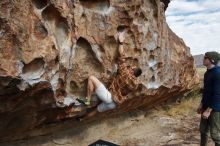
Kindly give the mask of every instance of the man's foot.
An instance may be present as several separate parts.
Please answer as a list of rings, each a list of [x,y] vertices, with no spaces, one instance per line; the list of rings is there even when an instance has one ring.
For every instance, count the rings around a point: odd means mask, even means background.
[[[76,100],[81,103],[87,106],[91,105],[91,103],[89,99],[87,98],[78,97]]]

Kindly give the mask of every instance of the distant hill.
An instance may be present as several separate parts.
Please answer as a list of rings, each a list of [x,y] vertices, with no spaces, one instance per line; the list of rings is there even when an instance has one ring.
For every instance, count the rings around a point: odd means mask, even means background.
[[[193,56],[195,61],[196,67],[205,67],[203,65],[203,61],[204,55],[202,54],[198,55],[195,55]]]

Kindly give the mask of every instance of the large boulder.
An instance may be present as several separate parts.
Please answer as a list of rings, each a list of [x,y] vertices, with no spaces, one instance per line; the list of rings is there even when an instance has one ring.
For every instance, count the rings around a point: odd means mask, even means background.
[[[56,0],[15,0],[11,1],[5,0],[1,0],[0,3],[0,134],[1,140],[10,139],[20,134],[63,119],[77,117],[85,111],[85,107],[81,106],[73,106],[70,108],[57,108],[56,103],[58,95],[63,93],[67,97],[85,96],[87,79],[91,75],[95,75],[107,86],[111,83],[111,79],[115,72],[115,67],[117,63],[117,51],[118,45],[115,34],[119,31],[124,30],[126,37],[125,43],[126,63],[132,65],[137,65],[143,69],[143,73],[139,80],[142,87],[140,91],[129,94],[129,100],[115,110],[108,112],[113,113],[125,112],[140,107],[149,108],[163,101],[183,93],[191,89],[198,81],[194,60],[189,49],[182,40],[171,31],[166,22],[164,11],[168,4],[167,1],[164,3],[159,0],[64,0],[60,1]]]

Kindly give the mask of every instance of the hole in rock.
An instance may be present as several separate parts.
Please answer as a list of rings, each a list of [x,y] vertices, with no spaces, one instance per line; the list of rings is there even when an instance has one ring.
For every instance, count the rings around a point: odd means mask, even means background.
[[[24,65],[22,73],[23,71],[24,74],[27,73],[31,71],[34,72],[39,70],[43,68],[45,63],[43,59],[42,58],[39,58],[35,59],[28,64]]]
[[[90,63],[91,63],[95,65],[99,64],[100,65],[99,61],[96,56],[98,56],[92,49],[92,48],[89,42],[85,39],[81,37],[77,40],[77,41],[76,45],[78,50],[77,49],[76,54],[79,53],[79,54],[83,52],[84,51],[82,50],[87,51],[81,55],[81,58],[86,58],[92,62],[87,62]],[[100,68],[99,66],[98,68]]]
[[[160,76],[162,75],[162,71],[158,71],[157,75],[158,73],[158,76]]]
[[[80,4],[81,3],[83,7],[93,10],[99,11],[103,11],[104,12],[109,9],[110,5],[110,1],[108,0],[80,0]]]
[[[42,13],[42,16],[45,21],[48,21],[49,25],[49,27],[53,28],[53,30],[52,30],[58,44],[58,47],[61,47],[66,40],[68,36],[68,29],[69,29],[67,20],[65,19],[67,18],[62,17],[61,13],[52,5],[48,6]],[[53,22],[55,22],[55,24],[56,28],[53,27]]]
[[[151,66],[151,69],[156,70],[157,61],[156,60],[154,56],[155,55],[150,55],[149,57],[149,61],[148,62],[150,68]]]
[[[43,9],[42,15],[43,19],[48,21],[55,20],[56,20],[56,23],[61,22],[61,21],[66,23],[67,25],[67,22],[65,18],[63,17],[62,16],[60,12],[56,9],[57,8],[52,5],[51,5],[49,6],[44,10]]]
[[[85,39],[81,37],[77,40],[76,46],[76,50],[75,55],[76,53],[74,60],[75,60],[73,64],[75,72],[71,75],[70,89],[72,93],[83,97],[86,92],[87,78],[88,80],[89,75],[93,75],[97,77],[99,77],[102,72],[104,71],[103,68],[102,64],[99,61],[96,56],[97,56],[93,50],[89,42]]]
[[[123,32],[126,28],[126,26],[120,25],[122,26],[118,26],[117,29],[118,32]]]
[[[150,55],[149,58],[149,60],[154,60],[154,55]]]
[[[55,62],[56,64],[59,63],[59,56],[57,55],[55,59]]]
[[[154,18],[158,18],[158,14],[154,9],[153,17],[154,15]]]
[[[40,9],[44,8],[47,4],[47,0],[32,0],[33,5],[38,9]]]
[[[37,79],[41,77],[41,76],[44,72],[44,67],[45,63],[43,59],[42,58],[39,58],[35,59],[28,64],[25,64],[22,70],[23,76],[24,78],[29,79]]]
[[[162,63],[164,62],[158,62],[158,68],[162,68],[164,64]]]
[[[60,17],[56,24],[58,30],[59,28],[66,36],[68,33],[68,27],[69,29],[68,24],[65,18],[61,17]]]
[[[152,76],[150,80],[150,82],[155,82],[156,80],[155,76]]]
[[[148,89],[156,89],[161,85],[157,82],[156,81],[156,77],[153,75],[150,79],[150,80],[147,86]]]
[[[36,34],[38,34],[43,38],[44,38],[48,35],[48,31],[47,30],[41,22],[37,22],[35,25]]]
[[[81,16],[82,18],[86,18],[86,16],[84,12]]]

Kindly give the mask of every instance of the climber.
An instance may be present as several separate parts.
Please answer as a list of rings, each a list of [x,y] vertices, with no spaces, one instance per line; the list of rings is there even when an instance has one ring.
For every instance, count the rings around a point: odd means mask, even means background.
[[[86,105],[90,105],[91,97],[91,96],[94,92],[97,96],[102,102],[91,112],[86,115],[83,119],[86,119],[98,113],[99,112],[104,112],[116,108],[116,105],[119,105],[123,103],[128,99],[127,97],[128,93],[129,93],[138,89],[142,85],[138,84],[137,77],[138,77],[142,74],[142,70],[140,68],[133,66],[135,67],[130,67],[126,66],[125,61],[125,56],[124,52],[123,43],[125,39],[124,34],[124,32],[118,32],[117,36],[119,44],[119,49],[118,47],[119,54],[119,58],[117,75],[114,77],[108,91],[106,88],[95,76],[91,76],[88,78],[87,93],[87,97],[85,103]]]
[[[220,59],[220,54],[217,52],[206,52],[204,57],[203,64],[207,69],[204,76],[204,83],[203,96],[200,105],[197,110],[198,114],[201,114],[200,127],[200,133],[201,137],[200,144],[202,146],[207,146],[208,138],[208,132],[210,129],[210,133],[211,137],[215,143],[215,146],[220,146],[220,69],[217,65]]]

